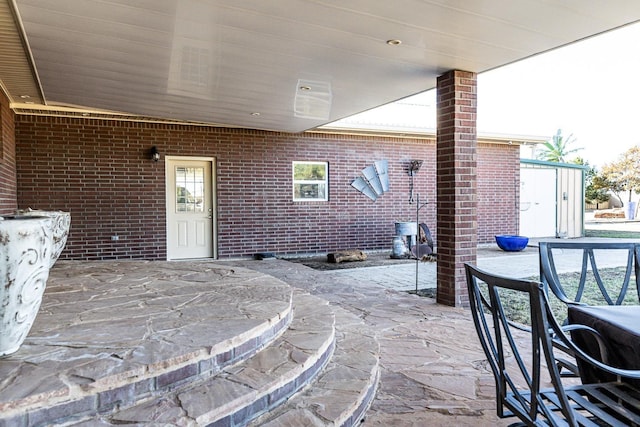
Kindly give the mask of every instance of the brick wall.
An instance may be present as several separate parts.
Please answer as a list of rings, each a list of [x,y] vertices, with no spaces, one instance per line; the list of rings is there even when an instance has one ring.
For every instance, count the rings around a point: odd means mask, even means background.
[[[294,134],[238,129],[227,129],[192,126],[28,116],[16,116],[16,147],[19,208],[63,209],[72,213],[72,228],[62,259],[165,258],[165,189],[164,160],[166,155],[216,157],[217,175],[218,257],[223,258],[251,255],[258,252],[295,253],[321,253],[350,248],[391,250],[395,221],[415,219],[415,205],[409,205],[409,177],[405,168],[411,159],[425,160],[415,179],[414,193],[430,203],[420,211],[420,219],[435,233],[435,143],[433,139],[422,139],[322,134],[316,133]],[[292,202],[291,161],[329,161],[329,202]],[[389,161],[390,191],[373,202],[349,185],[362,169],[383,158]],[[491,213],[486,219],[500,228],[483,230],[483,234],[493,239],[493,234],[517,231],[504,229],[517,213],[515,205],[495,206],[486,204]],[[518,146],[480,144],[479,158],[506,160],[518,168]],[[147,152],[152,145],[157,146],[163,156],[158,164],[148,159]],[[480,195],[480,200],[492,198],[497,181],[491,178],[487,196]],[[110,241],[113,234],[120,235],[120,241]]]
[[[477,182],[478,200],[478,237],[480,242],[495,242],[494,235],[499,234],[517,234],[519,229],[520,202],[520,162],[518,157],[502,146],[485,144],[478,148],[477,165],[478,178]],[[506,210],[510,214],[499,214],[497,208]]]
[[[0,91],[0,215],[15,213],[17,206],[16,181],[15,147],[14,126],[14,114],[9,107],[9,101],[2,91]]]

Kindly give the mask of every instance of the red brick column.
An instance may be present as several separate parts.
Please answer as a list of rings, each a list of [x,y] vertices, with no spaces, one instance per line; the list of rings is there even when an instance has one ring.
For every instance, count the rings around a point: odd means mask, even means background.
[[[17,181],[16,170],[14,112],[9,107],[9,100],[0,88],[0,215],[7,214],[15,214],[17,207]]]
[[[477,80],[476,73],[454,70],[439,77],[437,81],[437,153],[436,157],[437,185],[437,303],[453,306],[468,306],[464,267],[465,262],[476,264],[477,248],[477,213],[476,150],[477,146],[476,123]]]

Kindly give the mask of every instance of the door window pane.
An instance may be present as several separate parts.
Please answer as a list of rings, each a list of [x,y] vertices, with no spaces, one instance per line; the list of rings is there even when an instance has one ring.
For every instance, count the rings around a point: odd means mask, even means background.
[[[176,185],[176,212],[204,212],[204,167],[176,167],[175,173]]]

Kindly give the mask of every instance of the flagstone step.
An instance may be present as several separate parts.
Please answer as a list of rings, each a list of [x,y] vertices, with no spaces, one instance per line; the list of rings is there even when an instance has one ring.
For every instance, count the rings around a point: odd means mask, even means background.
[[[214,377],[187,385],[178,390],[116,413],[93,418],[74,425],[75,427],[129,425],[204,426],[224,427],[257,426],[281,427],[304,426],[340,426],[351,427],[359,424],[375,395],[379,370],[378,362],[379,346],[373,334],[359,318],[316,297],[296,292],[294,296],[294,318],[286,332],[269,346],[248,360],[227,368]]]
[[[58,425],[84,427],[93,426],[138,425],[239,427],[248,425],[289,426],[354,426],[359,422],[374,396],[378,378],[378,349],[375,337],[357,317],[318,298],[294,289],[278,279],[253,271],[205,262],[166,263],[154,262],[152,268],[144,262],[84,263],[66,275],[63,261],[51,275],[39,317],[22,349],[0,363],[0,426],[23,427]]]
[[[34,426],[67,423],[99,413],[106,413],[170,392],[191,382],[211,377],[225,367],[251,357],[278,337],[286,330],[292,318],[292,288],[278,279],[240,268],[231,268],[212,263],[84,262],[81,267],[73,263],[73,271],[66,275],[64,262],[59,262],[52,271],[38,317],[23,347],[16,353],[0,360],[0,426]]]
[[[163,425],[230,426],[242,426],[257,416],[276,407],[313,380],[331,358],[335,344],[334,314],[327,302],[307,294],[294,293],[294,317],[287,331],[270,345],[251,358],[225,369],[213,377],[188,384],[174,391],[133,407],[122,410],[114,414],[93,418],[91,422],[99,422],[103,425],[158,423]]]
[[[341,308],[333,307],[336,317],[336,330],[337,342],[333,357],[315,381],[284,404],[264,414],[250,423],[247,427],[304,427],[339,426],[350,427],[359,425],[375,396],[379,378],[379,344],[372,332],[359,318]]]

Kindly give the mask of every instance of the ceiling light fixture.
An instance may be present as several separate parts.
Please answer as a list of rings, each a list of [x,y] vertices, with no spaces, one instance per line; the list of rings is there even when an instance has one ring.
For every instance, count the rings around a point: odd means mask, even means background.
[[[27,99],[31,98],[30,95],[20,95],[20,98],[23,99]]]
[[[393,46],[397,46],[403,43],[402,42],[402,41],[398,39],[391,39],[386,41],[387,44]]]
[[[332,98],[331,83],[327,81],[302,79],[298,79],[296,85],[294,103],[294,117],[301,118],[319,120],[329,120],[332,103]]]
[[[257,112],[253,112],[252,111],[251,116],[256,116],[256,117],[261,115],[261,113]]]

